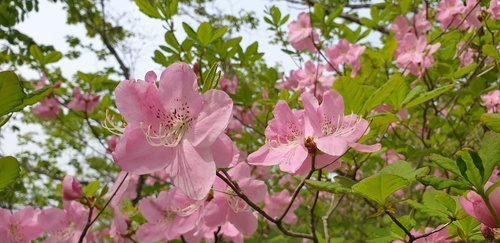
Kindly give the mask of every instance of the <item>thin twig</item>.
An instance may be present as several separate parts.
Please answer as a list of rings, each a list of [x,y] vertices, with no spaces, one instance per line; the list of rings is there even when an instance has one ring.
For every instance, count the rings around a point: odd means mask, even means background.
[[[123,179],[120,183],[119,185],[113,193],[102,209],[92,221],[90,221],[91,216],[93,208],[94,207],[90,207],[90,210],[89,219],[82,232],[82,234],[78,242],[78,243],[82,243],[85,236],[87,232],[91,226],[104,211],[111,201],[115,196],[117,192],[120,188],[126,179],[129,174],[127,172]]]

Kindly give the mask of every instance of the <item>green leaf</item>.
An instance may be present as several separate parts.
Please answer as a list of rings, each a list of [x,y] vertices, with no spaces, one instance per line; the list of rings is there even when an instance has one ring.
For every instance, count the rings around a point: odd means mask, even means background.
[[[479,154],[484,164],[484,178],[483,183],[485,183],[490,177],[495,166],[498,166],[500,163],[500,134],[494,132],[489,131],[485,135],[482,141],[482,145]]]
[[[387,102],[390,105],[397,111],[399,111],[403,103],[408,95],[410,91],[410,89],[404,80],[401,81],[403,82],[397,82],[397,86],[390,96],[388,97]]]
[[[109,189],[108,185],[105,185],[101,190],[99,194],[99,196],[98,196],[96,201],[100,199],[101,198],[102,198],[108,193]]]
[[[100,185],[99,181],[93,181],[86,186],[83,191],[87,197],[93,196],[97,191],[99,189]]]
[[[141,12],[152,18],[162,19],[162,17],[157,8],[151,4],[148,0],[135,0],[135,1]]]
[[[214,42],[216,40],[220,38],[227,32],[228,26],[224,26],[221,28],[216,32],[215,32],[210,40],[209,44]]]
[[[35,59],[36,60],[42,64],[43,64],[44,58],[42,53],[40,49],[35,45],[31,45],[29,49],[30,53]]]
[[[482,188],[483,186],[484,172],[484,168],[481,159],[478,154],[474,151],[466,149],[462,149],[464,150],[458,152],[456,160],[457,165],[463,177],[473,185],[477,188]]]
[[[168,17],[170,18],[177,14],[178,12],[178,0],[173,0],[169,1],[168,10],[168,14],[169,12]]]
[[[459,78],[461,78],[466,75],[472,72],[477,66],[477,64],[475,63],[472,64],[466,67],[460,68],[454,73],[454,77],[458,79]]]
[[[435,200],[448,209],[449,212],[454,215],[457,213],[457,202],[451,197],[447,194],[445,193],[441,193],[435,196]]]
[[[437,88],[429,92],[427,92],[423,94],[411,101],[405,105],[404,104],[404,108],[409,108],[423,103],[427,101],[437,97],[442,94],[449,91],[449,90],[453,89],[454,85],[455,84],[450,84],[452,85],[448,85],[441,87]]]
[[[427,215],[435,218],[439,220],[441,222],[439,223],[444,223],[448,221],[448,217],[447,214],[446,214],[428,206],[417,202],[411,199],[408,199],[404,201],[404,202],[411,207]]]
[[[459,169],[454,160],[444,157],[438,154],[431,154],[430,159],[431,161],[435,163],[442,168],[447,171],[449,171],[458,176],[462,177]]]
[[[174,34],[170,31],[169,31],[165,33],[165,39],[166,43],[170,45],[173,48],[179,52],[181,51],[181,47],[176,38]]]
[[[481,115],[480,120],[489,128],[493,131],[499,133],[500,133],[500,114],[498,113],[486,113]]]
[[[43,63],[45,64],[54,63],[60,60],[62,57],[63,56],[61,52],[57,51],[54,51],[46,55],[43,59]]]
[[[349,114],[352,112],[359,115],[365,103],[367,98],[367,94],[360,83],[360,81],[355,78],[345,77],[347,76],[342,76],[335,81],[333,85],[333,89],[337,90],[342,96],[344,100],[345,108],[345,114]]]
[[[36,90],[28,94],[24,99],[22,104],[16,107],[13,111],[21,111],[24,107],[38,103],[40,101],[51,94],[53,91],[53,87],[51,86],[46,86],[46,87]]]
[[[409,182],[405,179],[399,176],[390,174],[376,174],[362,180],[352,187],[353,190],[361,194],[365,197],[374,201],[381,205],[383,205],[386,199],[392,194],[398,190],[408,186]]]
[[[4,126],[10,119],[12,117],[13,113],[12,113],[9,115],[0,122],[0,128]],[[1,116],[0,118],[2,118]]]
[[[329,192],[335,194],[355,194],[355,193],[352,189],[338,185],[335,183],[321,181],[311,180],[306,180],[305,183],[308,186],[317,190]]]
[[[325,11],[321,5],[317,3],[315,3],[314,6],[314,15],[319,21],[323,22],[325,15]]]
[[[201,23],[197,31],[197,38],[200,44],[204,47],[206,47],[210,42],[213,36],[213,29],[209,22],[204,22],[202,23]]]
[[[189,37],[194,40],[197,41],[197,34],[187,23],[183,22],[182,25],[184,30],[188,36]]]
[[[407,14],[412,3],[412,0],[401,0],[399,5],[401,9],[401,13],[403,14]]]
[[[379,126],[386,125],[395,122],[399,121],[399,117],[396,115],[389,113],[380,113],[372,115],[371,115],[366,118],[368,120],[372,119],[371,125],[376,127]]]
[[[7,157],[0,158],[0,189],[6,188],[7,187],[16,181],[20,176],[19,171],[20,173],[19,163],[17,159],[11,156],[5,156]]]
[[[335,10],[329,14],[328,18],[326,22],[326,23],[331,24],[329,23],[333,23],[333,20],[338,17],[340,16],[343,11],[343,9],[342,5],[338,5],[340,6],[337,6]]]
[[[404,161],[397,161],[395,162],[382,168],[379,172],[380,173],[385,173],[390,174],[397,175],[408,180],[412,178],[413,176],[413,169],[411,165],[408,162]]]
[[[487,55],[488,56],[492,57],[496,59],[500,59],[500,53],[498,49],[493,45],[489,44],[485,44],[482,48],[483,53]]]
[[[23,100],[26,96],[16,74],[11,71],[0,72],[0,97],[2,97],[0,100],[0,117],[15,110],[15,108],[23,103]]]
[[[335,176],[334,178],[335,182],[336,182],[342,186],[349,188],[351,188],[354,184],[358,183],[357,182],[347,177],[341,176]]]
[[[445,189],[453,187],[462,190],[471,190],[472,188],[471,186],[462,182],[460,182],[453,180],[445,178],[429,175],[422,178],[417,178],[417,180],[426,186],[431,186],[436,189],[439,190]]]
[[[387,98],[393,93],[398,86],[399,81],[400,82],[405,82],[399,74],[395,74],[393,75],[392,75],[388,82],[387,82],[374,92],[368,99],[365,103],[362,110],[364,112],[362,113],[371,111],[375,108],[384,103]]]
[[[217,72],[218,64],[216,63],[214,63],[208,72],[207,72],[203,75],[204,77],[204,82],[202,90],[202,93],[205,93],[207,91],[216,87],[220,79],[220,72]]]

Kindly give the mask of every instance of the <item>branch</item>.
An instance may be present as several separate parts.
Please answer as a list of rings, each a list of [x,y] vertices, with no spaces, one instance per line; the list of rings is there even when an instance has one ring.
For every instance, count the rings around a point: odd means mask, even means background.
[[[90,211],[88,220],[86,225],[82,232],[82,234],[78,242],[78,243],[82,243],[87,232],[90,228],[91,226],[104,211],[111,201],[115,196],[118,191],[126,179],[129,174],[130,173],[127,173],[122,180],[119,185],[113,193],[102,209],[92,221],[90,221],[93,209],[93,207],[90,207]]]
[[[221,170],[227,177],[227,178],[218,171],[217,170],[216,175],[228,185],[235,193],[251,207],[255,210],[265,218],[276,225],[280,231],[284,234],[288,236],[300,238],[304,238],[314,240],[313,236],[305,234],[293,232],[285,229],[280,220],[275,219],[269,215],[258,206],[254,203],[242,192],[240,187],[235,181],[231,179],[225,170]]]
[[[107,36],[107,35],[104,30],[100,28],[83,16],[78,9],[75,8],[75,12],[78,16],[79,17],[81,22],[83,23],[89,28],[95,31],[101,38],[103,43],[109,51],[115,58],[119,65],[122,71],[125,78],[126,79],[130,79],[130,70],[125,64],[121,57],[119,55],[115,48],[111,43]],[[105,19],[101,18],[103,22],[103,25],[107,24],[106,23]]]

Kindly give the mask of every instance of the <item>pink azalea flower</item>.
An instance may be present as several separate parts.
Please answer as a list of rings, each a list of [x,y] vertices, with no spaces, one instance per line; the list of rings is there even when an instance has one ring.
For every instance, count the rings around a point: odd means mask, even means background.
[[[298,70],[294,73],[295,77],[298,81],[298,90],[302,91],[307,91],[315,94],[318,99],[322,99],[321,96],[325,91],[330,90],[336,78],[332,76],[323,76],[323,72],[325,69],[325,65],[320,64],[316,67],[312,61],[307,61],[304,67],[306,68]]]
[[[279,164],[282,171],[292,173],[296,173],[308,156],[308,151],[304,144],[304,126],[300,121],[302,118],[300,114],[294,114],[285,101],[281,100],[276,104],[273,112],[274,118],[270,120],[265,131],[266,139],[266,144],[253,153],[248,156],[248,164],[269,166]]]
[[[272,195],[266,194],[264,211],[273,217],[281,217],[281,216],[292,199],[291,195],[289,191],[285,189],[284,191],[278,192],[273,193]],[[283,219],[283,223],[284,222],[288,224],[293,225],[297,223],[298,219],[294,212],[299,206],[301,202],[296,198],[292,204],[289,210]]]
[[[398,40],[402,39],[402,38],[406,33],[411,32],[411,28],[408,25],[408,20],[404,17],[406,16],[397,16],[394,21],[394,24],[392,25],[390,30],[395,33],[395,38]]]
[[[482,26],[481,22],[478,18],[477,16],[481,14],[481,6],[477,4],[477,0],[466,0],[466,5],[464,11],[466,25],[463,26],[462,29],[473,26],[477,28],[479,28]]]
[[[392,148],[381,154],[381,158],[386,161],[386,164],[391,164],[395,162],[400,160],[404,160],[405,158],[405,156],[401,154],[397,153],[395,149]]]
[[[447,239],[451,237],[450,236],[448,232],[448,228],[446,228],[442,230],[423,238],[418,239],[412,242],[419,243],[442,243],[455,242],[454,238],[450,239]],[[421,229],[417,230],[413,229],[410,231],[414,236],[418,236],[429,233],[433,231],[438,228],[440,228],[443,226],[441,225],[434,228],[426,227],[424,232],[423,233]],[[404,243],[403,241],[395,240],[397,241],[393,241],[393,243]],[[408,241],[408,236],[407,239]]]
[[[333,156],[342,156],[347,150],[349,146],[361,152],[373,152],[377,151],[381,148],[381,144],[369,145],[358,144],[357,141],[365,134],[369,132],[369,125],[367,121],[360,117],[354,114],[348,116],[344,116],[344,102],[342,97],[336,90],[331,90],[323,93],[323,101],[319,106],[317,99],[308,93],[303,93],[301,96],[305,109],[305,121],[306,125],[305,133],[306,143],[316,146],[319,150],[328,155]]]
[[[109,154],[114,151],[115,151],[117,143],[118,143],[119,139],[120,138],[116,135],[113,135],[107,139],[106,142],[108,146],[106,153],[110,153]]]
[[[302,12],[299,15],[297,20],[293,21],[288,25],[289,33],[289,37],[288,39],[289,43],[293,45],[295,49],[300,50],[308,49],[312,53],[316,53],[318,52],[314,44],[313,40],[316,41],[319,39],[319,35],[314,31],[311,25],[311,21],[310,17],[307,13]]]
[[[141,226],[137,232],[137,237],[139,242],[152,243],[160,241],[166,241],[179,238],[181,235],[190,231],[196,227],[201,215],[202,202],[194,200],[185,195],[182,191],[175,187],[168,191],[161,191],[157,198],[147,197],[143,199],[139,202],[139,208],[142,214],[149,222]]]
[[[465,198],[461,196],[458,196],[458,200],[465,212],[482,223],[489,227],[493,228],[497,228],[499,227],[487,207],[486,204],[479,194],[473,191],[470,191]],[[489,200],[493,208],[498,216],[500,213],[500,188],[495,188],[489,195]],[[487,182],[485,186],[485,191],[494,183]]]
[[[234,191],[223,181],[219,178],[216,178],[214,185],[214,197],[207,205],[205,209],[203,219],[208,227],[214,227],[223,226],[227,221],[234,225],[240,232],[246,235],[252,235],[257,229],[258,224],[256,216],[253,214],[249,205],[236,195]],[[263,201],[268,188],[264,182],[253,179],[250,174],[252,169],[246,163],[240,163],[232,168],[228,173],[238,184],[242,190],[252,202],[259,204]]]
[[[66,175],[63,179],[62,184],[63,199],[66,200],[76,200],[85,197],[85,195],[82,189],[82,185],[70,175]]]
[[[488,11],[490,14],[492,19],[495,20],[500,20],[500,6],[498,5],[498,1],[493,0],[491,1],[490,2],[490,9],[489,7]]]
[[[276,88],[280,90],[283,89],[292,90],[290,91],[295,91],[299,90],[299,78],[296,74],[296,71],[292,70],[291,70],[289,75],[287,79],[282,78],[282,82],[280,82],[276,84]]]
[[[74,97],[72,101],[67,104],[68,108],[76,110],[85,111],[88,113],[92,113],[94,109],[94,107],[98,105],[100,102],[99,98],[101,97],[99,95],[93,96],[89,94],[83,94],[82,96],[80,89],[76,87],[74,87],[73,93]]]
[[[60,105],[59,101],[55,98],[44,98],[40,103],[32,109],[33,113],[38,115],[41,119],[44,119],[55,120],[56,116],[60,113]]]
[[[45,73],[44,72],[41,78],[37,83],[34,89],[34,90],[38,90],[44,88],[46,84],[46,80],[47,80]]]
[[[415,29],[418,35],[425,35],[425,32],[430,31],[432,27],[430,23],[427,19],[426,9],[426,5],[424,2],[423,10],[418,12],[418,13],[412,20],[414,28],[411,28],[409,29],[415,33]]]
[[[35,210],[30,206],[28,206],[22,210],[12,214],[9,210],[0,208],[0,239],[5,243],[28,243],[35,239],[39,237],[43,234],[43,230],[38,224],[36,220],[36,215]]]
[[[461,51],[460,55],[458,57],[460,61],[461,62],[460,67],[465,67],[471,65],[474,61],[474,57],[477,56],[477,52],[475,49],[468,47],[465,48],[465,50],[462,50],[462,49],[465,44],[465,42],[464,41],[460,41],[457,45],[457,54],[460,50]]]
[[[434,65],[434,60],[432,54],[436,52],[440,48],[440,43],[432,45],[427,45],[427,38],[424,36],[420,36],[418,39],[415,34],[411,33],[407,33],[399,44],[394,54],[397,58],[396,57],[396,62],[399,67],[405,69],[404,75],[408,75],[410,72],[414,75],[418,76],[423,74],[426,68],[430,67]],[[419,66],[421,69],[420,71]]]
[[[235,74],[232,79],[232,80],[224,76],[219,82],[219,85],[223,91],[224,91],[231,94],[235,94],[236,92],[237,87],[238,83],[238,78]]]
[[[105,199],[109,200],[113,194],[115,195],[111,200],[109,206],[113,213],[113,222],[110,229],[109,235],[114,238],[118,238],[122,235],[125,235],[129,226],[127,223],[127,219],[120,210],[120,206],[125,194],[130,187],[129,186],[131,181],[132,175],[127,175],[126,171],[121,171],[113,186],[112,191],[107,194]],[[135,187],[133,189],[135,192]]]
[[[500,110],[500,90],[493,90],[495,91],[491,91],[487,94],[483,95],[481,95],[481,98],[485,104],[488,113],[492,113],[499,112]]]
[[[460,16],[459,15],[464,13],[465,7],[461,5],[459,5],[460,1],[456,0],[441,0],[436,8],[438,12],[436,15],[436,19],[440,22],[441,22],[441,28],[444,29],[455,26],[459,25],[462,20]]]
[[[87,221],[89,212],[81,204],[74,201],[64,201],[64,210],[57,208],[52,208],[44,210],[38,215],[38,224],[42,227],[44,231],[50,234],[50,237],[45,240],[44,243],[76,243],[80,238]],[[83,242],[86,243],[88,239],[84,238]]]
[[[309,37],[313,31],[313,29],[311,25],[311,21],[310,17],[307,13],[303,12],[298,15],[298,19],[294,21],[291,22],[288,26],[289,31],[289,36],[288,41],[292,44]]]
[[[360,68],[360,58],[362,54],[366,48],[365,46],[361,46],[357,44],[350,45],[347,39],[340,39],[339,44],[331,46],[332,47],[327,48],[325,52],[327,57],[329,58],[330,62],[334,67],[327,65],[327,71],[338,71],[338,65],[342,63],[349,64],[352,68],[351,77],[355,77]]]
[[[135,174],[148,174],[162,169],[166,170],[175,185],[193,199],[203,199],[208,192],[215,178],[216,165],[222,167],[229,165],[234,157],[234,151],[225,151],[226,148],[233,148],[233,144],[223,132],[232,116],[232,101],[225,92],[218,90],[210,90],[202,95],[198,94],[196,76],[188,65],[184,63],[175,63],[168,67],[160,76],[160,87],[158,88],[152,78],[144,80],[126,80],[120,83],[116,89],[116,104],[128,124],[112,156],[119,167],[128,172]],[[217,155],[223,161],[215,159],[213,149],[225,152]]]

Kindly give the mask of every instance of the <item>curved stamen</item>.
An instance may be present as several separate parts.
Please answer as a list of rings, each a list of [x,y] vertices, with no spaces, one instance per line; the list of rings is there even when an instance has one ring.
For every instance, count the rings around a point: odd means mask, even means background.
[[[176,207],[171,206],[171,210],[175,212],[179,215],[183,217],[186,217],[196,212],[200,205],[199,202],[197,202],[195,203],[190,205],[186,207],[182,208],[178,206]]]
[[[362,119],[360,116],[357,116],[356,119],[349,119],[349,122],[346,122],[344,118],[345,118],[344,115],[339,115],[337,118],[337,122],[335,126],[332,125],[330,121],[326,120],[323,121],[322,128],[322,132],[324,136],[330,136],[330,135],[338,137],[347,137],[354,133],[357,127],[360,123]],[[352,112],[351,116],[354,115]]]
[[[106,110],[106,119],[102,122],[101,123],[102,127],[103,127],[112,133],[116,135],[122,135],[124,132],[125,128],[123,127],[121,127],[115,124],[115,117],[114,115],[112,116],[109,115],[109,110]],[[125,125],[126,127],[126,124]]]
[[[234,192],[232,189],[228,188],[227,190],[226,199],[229,205],[233,210],[233,211],[237,213],[242,212],[246,212],[251,211],[251,207],[243,200],[239,197],[238,196],[234,196],[230,195],[235,193]]]
[[[152,125],[147,126],[147,131],[144,127],[144,123],[142,121],[140,124],[142,131],[146,137],[147,142],[151,145],[156,147],[160,146],[173,147],[177,146],[186,132],[188,127],[186,122],[182,121],[176,121],[173,125],[169,125],[165,126],[161,121],[159,124],[158,130],[152,130]]]

